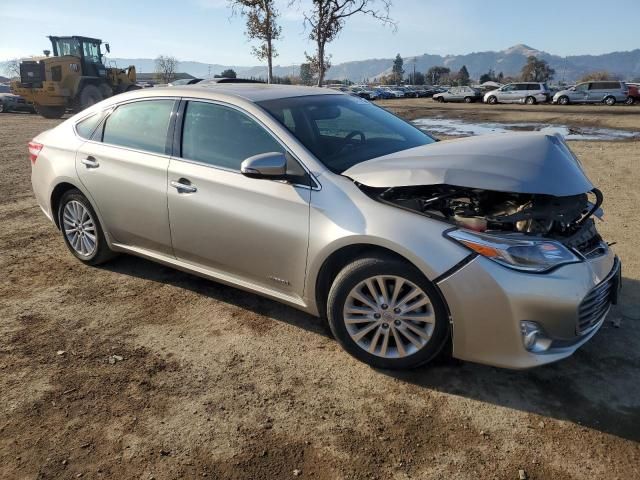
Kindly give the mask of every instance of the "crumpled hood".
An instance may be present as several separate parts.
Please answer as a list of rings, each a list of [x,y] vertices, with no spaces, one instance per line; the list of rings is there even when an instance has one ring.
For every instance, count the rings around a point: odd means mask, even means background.
[[[346,170],[342,174],[357,182],[372,187],[394,187],[444,184],[463,187],[515,193],[540,194],[559,196],[579,195],[595,188],[586,176],[579,162],[560,136],[535,133],[515,133],[511,134],[488,135],[435,143],[398,152],[360,163]]]

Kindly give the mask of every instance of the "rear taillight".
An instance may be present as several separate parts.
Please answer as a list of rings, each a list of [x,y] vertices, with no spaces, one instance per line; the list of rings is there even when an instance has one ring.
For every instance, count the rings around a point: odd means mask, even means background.
[[[31,141],[28,145],[29,157],[32,164],[36,164],[35,163],[39,154],[43,147],[43,145],[39,143]]]

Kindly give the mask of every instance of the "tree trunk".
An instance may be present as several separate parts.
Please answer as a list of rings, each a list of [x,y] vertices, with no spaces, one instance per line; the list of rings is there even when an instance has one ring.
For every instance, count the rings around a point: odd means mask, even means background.
[[[318,81],[317,86],[322,88],[325,74],[324,49],[325,46],[323,42],[319,41],[318,42],[317,56],[318,64]]]
[[[267,84],[271,84],[273,80],[272,63],[272,54],[273,56],[272,47],[272,43],[271,39],[267,39],[267,55],[268,69],[268,73]]]

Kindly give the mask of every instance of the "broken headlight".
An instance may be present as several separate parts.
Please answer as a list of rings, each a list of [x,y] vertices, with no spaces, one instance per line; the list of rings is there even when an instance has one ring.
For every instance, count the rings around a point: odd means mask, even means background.
[[[510,237],[506,235],[495,235],[479,233],[466,230],[455,229],[447,232],[446,235],[473,251],[502,265],[519,270],[538,273],[547,271],[563,264],[579,262],[579,258],[559,242],[543,239],[528,239],[520,237]]]

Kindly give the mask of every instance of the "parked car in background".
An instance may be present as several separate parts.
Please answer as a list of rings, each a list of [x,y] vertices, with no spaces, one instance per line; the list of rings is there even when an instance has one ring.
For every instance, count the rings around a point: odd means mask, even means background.
[[[551,97],[546,83],[530,82],[521,82],[517,83],[511,83],[503,86],[495,90],[486,93],[484,97],[484,102],[489,104],[506,103],[524,103],[530,105],[542,102],[547,102]]]
[[[374,91],[367,88],[362,87],[358,86],[353,86],[355,87],[351,87],[351,92],[362,98],[364,98],[368,100],[374,100],[378,98],[378,95]]]
[[[349,354],[377,368],[412,368],[428,362],[450,344],[455,358],[509,368],[528,368],[566,358],[597,334],[618,295],[621,263],[597,231],[593,215],[598,215],[603,199],[560,136],[526,132],[436,142],[430,135],[370,102],[328,89],[301,86],[228,84],[215,87],[185,86],[137,90],[110,97],[35,137],[28,145],[33,193],[44,214],[54,223],[71,255],[89,266],[104,263],[122,251],[264,296],[327,319],[333,335]]]
[[[479,90],[473,88],[468,86],[462,86],[458,87],[452,87],[447,91],[435,94],[432,97],[434,101],[443,102],[460,102],[471,103],[482,99],[482,96]]]
[[[403,92],[405,97],[410,98],[418,98],[419,94],[417,90],[410,86],[401,86],[397,87],[397,89]]]
[[[381,88],[382,87],[378,87],[373,89],[375,90],[374,91],[376,95],[377,95],[379,99],[390,99],[397,98],[397,96],[393,93],[387,89]]]
[[[593,81],[591,82],[584,82],[568,89],[557,92],[553,97],[553,103],[564,105],[575,103],[604,103],[607,105],[613,105],[618,102],[626,103],[629,93],[629,89],[625,83],[620,81]]]
[[[626,83],[629,90],[628,97],[626,101],[627,105],[632,105],[640,102],[640,83]]]
[[[403,98],[405,95],[403,91],[397,88],[399,87],[396,86],[381,86],[380,88],[390,93],[392,97],[390,98]]]
[[[7,112],[16,112],[21,111],[26,112],[35,113],[35,109],[32,103],[29,102],[21,96],[11,93],[9,85],[0,85],[0,113]]]

